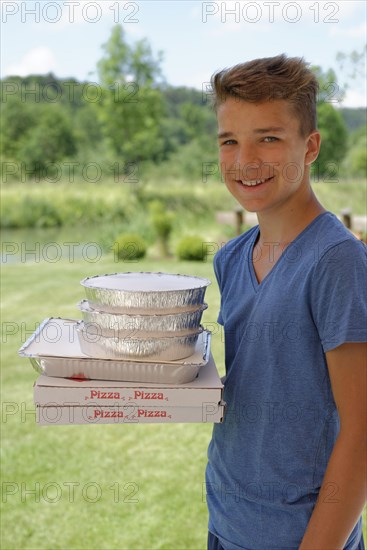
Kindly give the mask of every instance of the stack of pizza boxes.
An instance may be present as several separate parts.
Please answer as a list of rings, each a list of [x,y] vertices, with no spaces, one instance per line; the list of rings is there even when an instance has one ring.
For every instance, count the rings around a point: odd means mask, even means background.
[[[196,277],[158,273],[125,273],[88,277],[81,282],[86,292],[86,298],[78,304],[83,320],[52,318],[45,320],[20,350],[21,355],[29,357],[34,367],[41,373],[34,385],[34,398],[37,414],[37,422],[44,425],[121,423],[132,424],[155,422],[221,422],[224,414],[223,389],[210,349],[211,334],[200,325],[203,312],[207,307],[203,299],[209,280]]]

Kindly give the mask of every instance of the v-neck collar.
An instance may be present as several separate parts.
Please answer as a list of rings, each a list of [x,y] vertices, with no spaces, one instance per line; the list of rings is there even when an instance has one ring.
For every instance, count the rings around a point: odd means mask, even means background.
[[[249,273],[253,287],[253,288],[256,293],[263,287],[265,282],[269,279],[283,261],[284,251],[271,269],[259,284],[255,271],[253,261],[253,252],[255,244],[260,232],[260,227],[257,225],[253,235],[250,244],[248,257],[247,262]],[[296,236],[294,240],[289,243],[289,245],[295,244],[315,223],[320,218],[325,215],[330,214],[329,210],[321,213],[317,216]]]
[[[253,255],[254,247],[260,232],[260,227],[258,225],[250,243],[249,252],[247,260],[248,268],[250,276],[254,291],[258,292],[263,283],[273,270],[281,258],[279,259],[268,274],[264,278],[260,283],[258,282],[254,267],[253,259]]]

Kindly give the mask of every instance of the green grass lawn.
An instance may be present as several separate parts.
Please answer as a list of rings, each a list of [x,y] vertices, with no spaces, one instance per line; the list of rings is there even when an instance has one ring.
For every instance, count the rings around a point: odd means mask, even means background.
[[[80,318],[76,303],[85,296],[79,282],[84,276],[121,270],[140,271],[161,271],[195,274],[210,278],[214,283],[208,288],[206,297],[210,306],[202,320],[214,331],[219,298],[211,263],[194,264],[171,261],[142,261],[138,263],[116,264],[109,258],[95,264],[81,261],[14,265],[3,267],[2,360],[2,490],[2,549],[204,549],[206,544],[207,510],[202,494],[207,450],[212,428],[211,424],[72,426],[40,427],[35,424],[32,402],[32,387],[37,375],[28,360],[17,356],[17,349],[34,330],[37,323],[50,316],[72,318]],[[223,375],[223,354],[220,334],[214,334],[212,350]]]
[[[210,308],[204,313],[203,324],[213,331],[212,349],[220,374],[224,373],[222,337],[215,322],[219,304],[219,295],[211,263],[180,263],[174,260],[145,260],[134,263],[116,264],[111,257],[104,257],[97,263],[83,261],[6,265],[2,273],[3,331],[2,354],[2,524],[1,548],[6,549],[60,549],[197,550],[206,548],[207,512],[203,491],[207,446],[211,437],[212,424],[166,424],[40,427],[36,425],[32,402],[32,386],[37,376],[27,359],[18,357],[17,350],[46,316],[80,318],[76,303],[85,296],[79,282],[84,276],[119,271],[162,271],[206,276],[214,282],[207,290],[206,299]]]

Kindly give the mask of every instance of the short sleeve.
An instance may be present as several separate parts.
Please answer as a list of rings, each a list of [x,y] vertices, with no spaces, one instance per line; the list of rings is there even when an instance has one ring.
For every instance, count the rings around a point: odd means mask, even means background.
[[[329,248],[318,261],[315,267],[312,279],[311,302],[312,315],[318,331],[324,352],[335,348],[346,342],[367,342],[367,286],[366,282],[367,268],[367,249],[363,243],[353,238],[345,240]]]

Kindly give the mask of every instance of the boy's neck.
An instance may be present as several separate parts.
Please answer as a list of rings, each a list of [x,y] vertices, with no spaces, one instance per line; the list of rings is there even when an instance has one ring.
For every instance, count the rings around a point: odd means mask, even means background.
[[[320,204],[311,188],[309,188],[307,196],[301,201],[293,203],[288,203],[278,208],[276,212],[272,211],[265,211],[257,213],[260,230],[259,237],[257,243],[260,246],[266,243],[275,242],[281,245],[286,245],[293,241],[317,216],[327,210]]]

